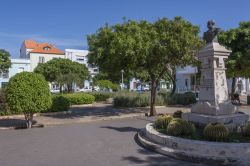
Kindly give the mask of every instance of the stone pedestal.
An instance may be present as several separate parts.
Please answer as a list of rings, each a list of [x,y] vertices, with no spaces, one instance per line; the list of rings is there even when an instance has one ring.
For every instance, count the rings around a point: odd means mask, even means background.
[[[218,122],[223,123],[228,126],[231,130],[235,130],[239,127],[246,124],[249,118],[249,115],[237,113],[237,107],[231,104],[230,97],[229,99],[226,77],[225,70],[226,70],[225,66],[224,61],[230,55],[231,51],[222,46],[217,42],[210,42],[212,43],[207,43],[205,47],[197,54],[198,58],[201,62],[201,70],[200,87],[199,100],[196,104],[191,107],[191,113],[184,113],[183,116],[184,119],[191,121],[199,125],[203,126],[209,123]]]
[[[237,131],[239,127],[245,126],[248,123],[249,119],[249,115],[241,113],[238,113],[226,115],[219,115],[219,116],[200,114],[194,113],[190,112],[192,113],[183,113],[182,118],[186,120],[190,121],[194,123],[200,127],[204,127],[208,124],[210,123],[214,123],[219,122],[217,123],[222,123],[231,131]]]

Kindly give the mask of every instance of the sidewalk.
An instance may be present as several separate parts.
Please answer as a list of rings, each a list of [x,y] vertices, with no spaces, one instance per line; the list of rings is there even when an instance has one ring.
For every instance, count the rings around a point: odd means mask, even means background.
[[[49,126],[62,125],[80,123],[85,123],[94,121],[105,120],[125,118],[139,116],[145,116],[145,113],[149,112],[149,107],[137,108],[115,108],[110,104],[96,103],[92,105],[84,105],[72,106],[68,112],[47,113],[39,114],[35,115],[34,120],[35,125],[39,124],[45,126]],[[23,115],[16,115],[18,116],[0,117],[0,129],[14,129],[17,127],[25,127],[25,121]],[[182,107],[184,106],[176,107],[178,106],[173,107],[157,106],[156,107],[157,114],[173,114],[175,111],[180,110],[184,112],[190,112],[190,107]],[[250,106],[243,106],[239,107],[240,111],[250,114]]]
[[[66,124],[82,123],[101,120],[106,120],[124,118],[139,116],[145,116],[145,113],[149,112],[149,107],[145,108],[146,107],[140,108],[115,108],[110,104],[96,103],[92,105],[84,105],[72,106],[70,110],[66,112],[48,113],[38,114],[34,116],[34,124],[41,124],[45,126],[52,126]],[[21,127],[21,128],[25,126],[25,121],[23,115],[16,115],[18,116],[0,117],[0,129],[14,129],[17,127]],[[184,112],[190,111],[190,108],[186,107],[174,107],[156,106],[156,110],[158,114],[167,114],[165,113],[172,114],[177,110],[181,110]]]

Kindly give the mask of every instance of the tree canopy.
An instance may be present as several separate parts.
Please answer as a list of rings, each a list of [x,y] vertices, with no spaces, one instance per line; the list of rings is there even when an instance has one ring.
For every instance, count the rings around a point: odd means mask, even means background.
[[[49,89],[48,83],[42,75],[40,74],[29,72],[23,72],[17,74],[11,78],[7,86],[6,91],[6,99],[11,111],[15,113],[24,113],[25,117],[27,121],[27,127],[30,128],[32,124],[33,116],[34,113],[40,112],[48,110],[51,106],[52,103],[50,90]]]
[[[227,31],[221,32],[219,36],[218,37],[220,43],[228,48],[232,50],[232,54],[229,57],[226,62],[226,68],[227,76],[232,79],[231,93],[235,93],[236,77],[243,77],[250,78],[250,26],[250,22],[240,22],[239,27],[237,28],[230,29]]]
[[[165,74],[172,74],[172,70],[171,66],[184,66],[191,63],[194,59],[194,56],[201,46],[202,42],[199,36],[199,27],[191,24],[190,22],[186,21],[180,17],[176,17],[172,20],[165,18],[159,19],[154,22],[149,22],[144,20],[140,21],[126,20],[122,23],[111,26],[107,25],[101,28],[94,34],[88,36],[89,52],[89,62],[95,65],[99,66],[100,70],[117,79],[118,81],[120,78],[120,72],[123,68],[127,76],[136,76],[140,78],[149,79],[151,82],[151,106],[150,113],[151,115],[155,114],[155,103],[156,89],[159,84],[159,81],[163,78]]]
[[[4,50],[5,49],[0,49],[0,73],[3,72],[7,71],[11,66],[10,53]]]
[[[239,27],[237,28],[230,29],[221,33],[218,38],[220,43],[224,45],[228,48],[232,50],[232,54],[228,59],[226,62],[227,72],[227,76],[232,77],[245,77],[250,78],[250,27],[250,22],[240,22]]]
[[[89,77],[89,73],[87,67],[83,64],[81,64],[77,62],[72,62],[72,61],[68,59],[64,59],[58,58],[60,59],[53,59],[49,61],[46,63],[42,63],[38,65],[34,71],[34,72],[39,73],[40,73],[44,76],[47,81],[52,82],[58,83],[61,86],[66,85],[68,90],[68,91],[72,91],[72,87],[73,83],[79,85],[83,84],[83,81],[87,79]]]

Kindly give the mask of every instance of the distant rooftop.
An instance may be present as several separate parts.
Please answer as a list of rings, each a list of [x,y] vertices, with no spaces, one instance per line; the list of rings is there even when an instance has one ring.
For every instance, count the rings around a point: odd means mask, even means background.
[[[25,48],[29,49],[33,49],[33,50],[29,52],[32,53],[36,53],[51,54],[59,54],[63,55],[65,53],[51,44],[49,43],[39,43],[33,40],[25,40],[24,43]]]

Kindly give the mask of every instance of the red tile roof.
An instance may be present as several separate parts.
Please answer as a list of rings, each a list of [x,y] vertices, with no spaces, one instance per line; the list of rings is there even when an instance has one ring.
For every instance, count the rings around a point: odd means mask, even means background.
[[[64,52],[52,45],[48,43],[37,43],[36,41],[30,40],[26,40],[25,39],[24,44],[27,49],[33,49],[33,50],[29,52],[34,53],[52,54],[58,54],[63,55],[64,53]]]

